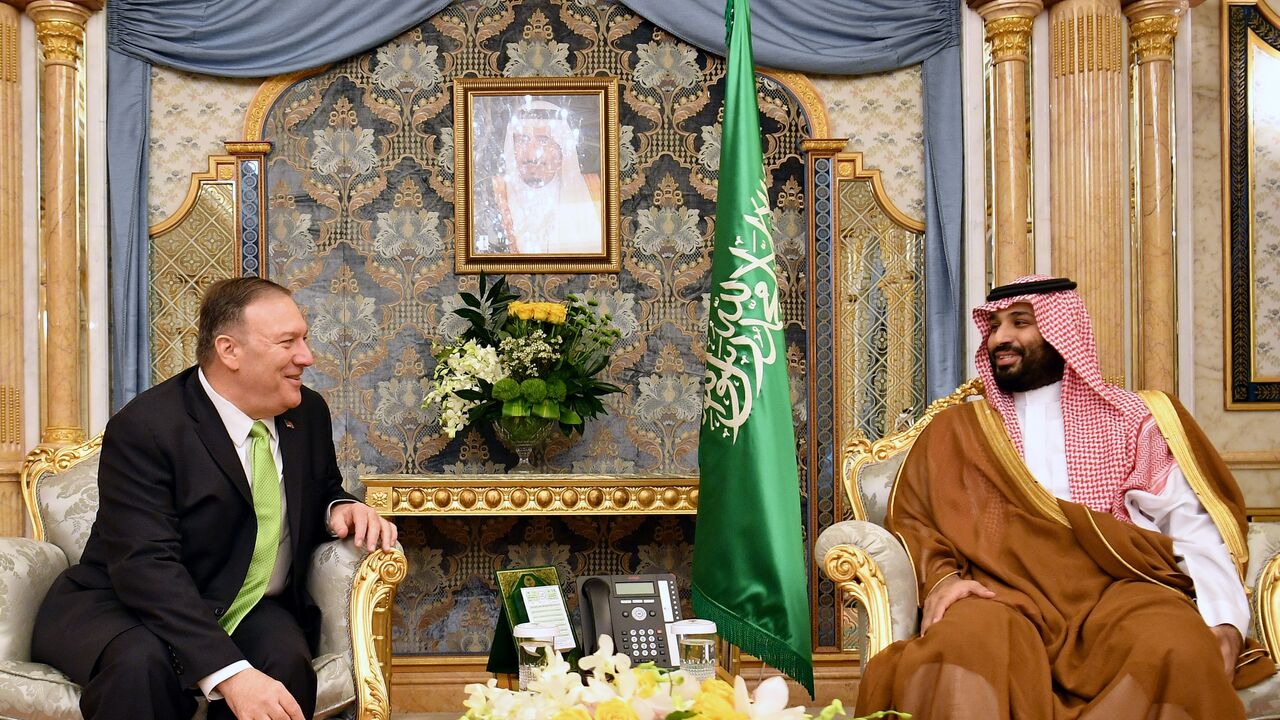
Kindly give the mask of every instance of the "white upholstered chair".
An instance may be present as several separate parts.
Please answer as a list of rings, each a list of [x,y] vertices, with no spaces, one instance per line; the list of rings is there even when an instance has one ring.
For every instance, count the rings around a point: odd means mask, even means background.
[[[912,427],[873,442],[856,440],[845,449],[842,467],[843,486],[856,519],[837,523],[820,534],[813,551],[825,576],[837,584],[843,606],[856,605],[857,623],[848,623],[850,636],[841,640],[846,649],[856,648],[864,662],[894,641],[910,638],[918,633],[918,600],[913,568],[902,544],[883,527],[892,485],[913,441],[939,411],[982,394],[980,381],[971,380],[950,395],[933,403]],[[1280,658],[1280,548],[1280,523],[1251,523],[1248,535],[1249,561],[1246,578],[1255,615],[1250,633],[1267,647],[1273,658]],[[1280,719],[1280,674],[1240,692],[1250,720]]]
[[[80,720],[80,688],[54,668],[30,661],[30,643],[37,609],[57,574],[80,559],[96,514],[98,502],[97,473],[101,437],[79,446],[52,451],[34,450],[24,463],[21,480],[35,538],[0,538],[0,717],[27,720]],[[383,667],[389,667],[390,610],[397,586],[407,570],[401,550],[366,553],[349,540],[322,544],[314,553],[307,587],[323,612],[318,654],[314,661],[318,683],[315,719],[341,715],[362,720],[385,720],[390,717],[389,693]],[[203,699],[194,718],[203,719],[207,710]]]

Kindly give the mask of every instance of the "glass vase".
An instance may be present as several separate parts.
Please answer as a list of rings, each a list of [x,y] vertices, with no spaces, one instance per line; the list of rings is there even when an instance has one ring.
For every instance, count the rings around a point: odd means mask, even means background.
[[[535,451],[539,451],[558,423],[554,420],[535,416],[515,417],[503,416],[493,421],[495,434],[503,445],[517,456],[518,464],[508,472],[515,473],[532,473],[538,470],[530,461],[530,457]]]

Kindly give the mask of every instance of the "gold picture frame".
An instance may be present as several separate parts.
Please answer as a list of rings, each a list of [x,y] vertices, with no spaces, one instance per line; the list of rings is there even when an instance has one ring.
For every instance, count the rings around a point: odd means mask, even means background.
[[[455,273],[464,274],[484,272],[513,273],[613,273],[620,272],[618,164],[618,79],[614,77],[550,78],[467,78],[454,79],[455,225]]]
[[[1225,405],[1228,410],[1280,410],[1280,363],[1274,342],[1268,342],[1275,330],[1276,294],[1267,285],[1274,273],[1274,257],[1269,251],[1280,239],[1274,208],[1280,164],[1274,148],[1280,122],[1270,88],[1280,76],[1280,17],[1265,4],[1252,0],[1226,0],[1221,7],[1223,225]]]

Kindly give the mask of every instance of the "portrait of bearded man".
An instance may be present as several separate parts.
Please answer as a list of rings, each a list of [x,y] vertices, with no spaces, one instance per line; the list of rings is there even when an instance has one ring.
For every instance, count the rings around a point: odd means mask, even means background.
[[[499,172],[490,180],[491,202],[478,209],[475,251],[482,254],[558,255],[597,254],[604,252],[600,174],[583,172],[579,152],[584,143],[581,129],[575,127],[575,116],[568,108],[545,100],[534,100],[527,96],[512,114],[504,132]]]

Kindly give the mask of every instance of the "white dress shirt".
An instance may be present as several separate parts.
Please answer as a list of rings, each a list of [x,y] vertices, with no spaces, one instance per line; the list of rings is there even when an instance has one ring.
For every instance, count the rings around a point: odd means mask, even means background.
[[[1134,525],[1170,536],[1180,568],[1194,581],[1199,612],[1209,627],[1230,623],[1246,638],[1251,616],[1245,591],[1220,533],[1176,463],[1159,495],[1134,489],[1126,493],[1125,504]],[[1061,404],[1061,381],[1029,392],[1012,394],[1023,438],[1025,463],[1033,476],[1058,498],[1071,500],[1066,458],[1064,423]]]
[[[250,432],[255,421],[212,388],[201,368],[197,372],[199,380],[225,426],[235,448],[251,488],[257,479],[253,477]],[[268,597],[277,595],[284,589],[291,563],[291,550],[285,493],[281,487],[281,531],[275,565],[265,593]],[[231,664],[201,679],[196,683],[209,701],[220,700],[223,696],[214,689],[219,683],[252,666],[246,659]],[[274,418],[261,418],[268,431],[270,448],[276,471],[275,483],[282,483],[283,460],[280,452],[278,435]]]

